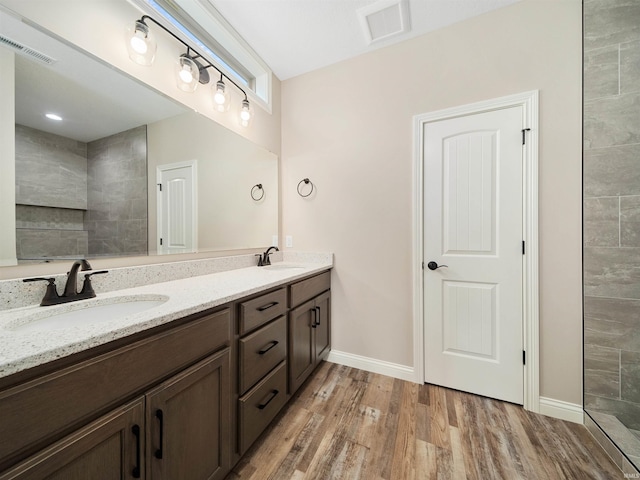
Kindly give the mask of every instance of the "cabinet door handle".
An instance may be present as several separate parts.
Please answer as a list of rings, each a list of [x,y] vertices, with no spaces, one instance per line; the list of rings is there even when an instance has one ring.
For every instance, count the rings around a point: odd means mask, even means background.
[[[279,302],[271,302],[256,309],[261,312],[273,307],[279,304]]]
[[[141,476],[140,462],[141,458],[141,447],[140,428],[138,424],[132,426],[132,432],[136,439],[136,465],[132,471],[132,476],[135,478],[140,478]]]
[[[321,322],[320,323],[321,313],[321,308],[319,307],[315,307],[316,313],[316,326],[319,326]]]
[[[159,448],[155,452],[154,456],[158,459],[163,459],[163,442],[164,432],[163,411],[160,409],[158,409],[155,414],[156,417],[159,421]]]
[[[311,328],[314,328],[314,330],[317,326],[317,319],[318,313],[315,307],[312,310],[313,316],[311,324]]]
[[[266,353],[277,345],[279,344],[279,342],[275,340],[270,342],[269,342],[268,346],[263,347],[258,353],[261,355],[265,354]]]
[[[262,409],[266,408],[269,403],[279,394],[279,391],[277,390],[273,390],[270,394],[269,398],[265,402],[258,405],[258,408],[262,410]]]

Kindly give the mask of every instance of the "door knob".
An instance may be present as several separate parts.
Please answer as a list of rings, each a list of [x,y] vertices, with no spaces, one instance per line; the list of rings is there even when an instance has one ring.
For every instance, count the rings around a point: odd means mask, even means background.
[[[431,270],[435,270],[439,268],[445,267],[449,267],[446,265],[439,265],[435,262],[434,261],[430,261],[427,265],[427,267]]]

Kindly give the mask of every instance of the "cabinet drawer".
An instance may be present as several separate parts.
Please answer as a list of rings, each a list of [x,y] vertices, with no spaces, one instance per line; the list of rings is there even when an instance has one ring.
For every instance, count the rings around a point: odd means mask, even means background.
[[[239,334],[242,335],[256,328],[281,315],[286,311],[287,303],[286,287],[281,289],[265,294],[253,299],[240,304],[239,325]]]
[[[44,446],[133,395],[204,357],[209,353],[230,344],[231,326],[230,309],[225,309],[88,360],[43,376],[0,392],[0,417],[2,424],[2,433],[0,437],[0,470],[26,454]]]
[[[276,366],[285,359],[286,353],[287,338],[286,317],[282,317],[239,340],[239,351],[240,393],[242,394]]]
[[[295,283],[290,286],[290,306],[294,307],[316,296],[325,291],[330,289],[331,272],[325,272],[323,273],[302,281]]]
[[[286,391],[286,362],[282,362],[279,366],[247,394],[239,399],[239,420],[240,452],[242,455],[264,430],[280,410],[287,400]]]

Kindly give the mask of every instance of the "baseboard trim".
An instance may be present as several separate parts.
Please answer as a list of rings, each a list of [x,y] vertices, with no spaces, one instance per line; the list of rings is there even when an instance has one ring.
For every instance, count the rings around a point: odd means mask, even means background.
[[[580,424],[584,424],[584,413],[581,405],[544,397],[540,397],[539,402],[540,409],[539,413],[548,416]]]
[[[415,376],[414,369],[407,366],[384,361],[362,356],[349,353],[331,350],[327,359],[330,362],[342,365],[392,377],[412,382],[415,382]]]

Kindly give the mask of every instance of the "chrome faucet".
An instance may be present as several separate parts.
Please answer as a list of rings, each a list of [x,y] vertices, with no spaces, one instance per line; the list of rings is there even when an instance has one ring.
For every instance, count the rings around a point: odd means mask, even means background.
[[[78,270],[87,271],[92,270],[91,266],[87,260],[82,259],[74,262],[68,274],[63,294],[59,296],[55,283],[55,278],[30,278],[22,280],[25,282],[44,281],[48,282],[46,292],[40,304],[42,306],[48,306],[71,302],[84,299],[93,298],[96,294],[91,284],[91,275],[109,273],[105,270],[101,271],[95,271],[85,274],[82,291],[77,292],[77,276]]]
[[[272,252],[271,253],[272,250],[279,251],[278,247],[276,246],[270,246],[262,255],[256,254],[259,258],[258,262],[258,266],[264,266],[271,265],[270,259],[269,256]]]

